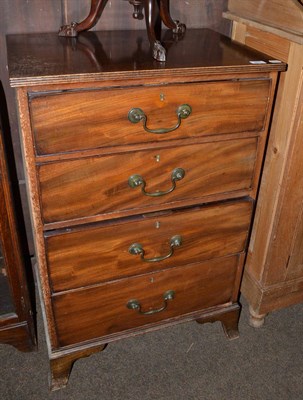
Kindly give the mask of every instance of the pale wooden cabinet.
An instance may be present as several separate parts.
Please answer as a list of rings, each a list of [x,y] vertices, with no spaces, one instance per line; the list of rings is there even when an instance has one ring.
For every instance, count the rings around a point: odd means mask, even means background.
[[[288,64],[288,70],[281,77],[264,169],[255,219],[242,286],[242,292],[250,304],[251,324],[255,326],[263,325],[265,315],[271,311],[303,301],[303,161],[302,156],[303,138],[303,7],[299,1],[289,0],[229,0],[229,10],[224,16],[233,21],[232,39],[281,59]]]

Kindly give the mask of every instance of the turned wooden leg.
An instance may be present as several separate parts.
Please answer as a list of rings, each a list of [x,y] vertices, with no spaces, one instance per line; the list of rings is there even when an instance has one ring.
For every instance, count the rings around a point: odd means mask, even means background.
[[[98,346],[94,348],[79,351],[62,356],[57,357],[50,360],[50,390],[55,391],[63,388],[67,385],[69,378],[74,362],[81,358],[90,356],[95,353],[103,350],[107,345],[101,345],[103,346]]]
[[[235,304],[224,312],[219,313],[212,316],[204,317],[200,319],[196,319],[198,323],[204,323],[220,321],[222,325],[224,332],[226,336],[229,340],[237,339],[239,336],[239,332],[238,325],[240,314],[241,308],[239,304]]]
[[[156,36],[155,28],[159,19],[160,13],[158,4],[158,0],[144,0],[144,10],[145,14],[146,24],[148,35],[152,50],[153,58],[157,60],[162,62],[166,61],[166,51]]]
[[[249,320],[249,325],[255,328],[259,328],[264,325],[265,318],[267,314],[260,314],[253,310],[253,309],[250,305],[249,307],[249,311],[250,315]]]
[[[76,37],[79,32],[91,29],[97,23],[100,18],[105,7],[108,1],[109,0],[91,0],[91,6],[89,14],[84,20],[79,23],[73,22],[69,25],[65,25],[60,28],[59,32],[59,36]]]
[[[185,32],[186,28],[186,26],[178,21],[173,20],[170,14],[169,4],[169,0],[160,0],[160,14],[161,18],[164,23],[168,28],[173,30],[173,32],[178,34],[181,33],[181,34]]]

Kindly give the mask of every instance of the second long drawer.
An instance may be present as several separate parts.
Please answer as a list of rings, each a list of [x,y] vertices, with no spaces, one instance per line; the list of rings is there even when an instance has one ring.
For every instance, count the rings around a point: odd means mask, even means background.
[[[257,154],[258,138],[249,138],[239,140],[232,140],[134,152],[112,155],[103,157],[99,156],[44,164],[38,166],[38,178],[40,182],[41,199],[44,224],[62,222],[68,226],[70,221],[95,216],[102,220],[105,214],[111,217],[115,214],[138,214],[144,212],[148,212],[150,207],[163,208],[171,208],[183,202],[200,202],[207,196],[218,195],[222,198],[235,191],[249,191],[253,184],[254,170]],[[150,194],[156,195],[160,192],[170,192],[159,196],[150,196]]]
[[[126,277],[183,265],[242,252],[246,244],[252,212],[253,202],[249,200],[243,200],[200,207],[182,211],[170,212],[138,218],[128,219],[118,222],[98,224],[87,228],[81,227],[70,232],[61,232],[46,234],[45,240],[51,283],[54,292],[62,291]]]

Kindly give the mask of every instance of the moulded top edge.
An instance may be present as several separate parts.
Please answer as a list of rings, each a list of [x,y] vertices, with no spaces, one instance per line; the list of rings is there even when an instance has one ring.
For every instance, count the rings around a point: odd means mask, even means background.
[[[245,73],[264,71],[285,71],[286,64],[234,42],[229,38],[208,29],[194,29],[186,31],[185,35],[177,41],[170,31],[166,31],[163,35],[162,42],[167,52],[167,62],[158,62],[152,58],[149,40],[145,31],[106,31],[81,33],[77,38],[70,38],[60,37],[55,33],[16,35],[7,35],[8,67],[11,86],[15,87],[57,83],[88,82],[95,81],[154,77],[206,74],[239,73]]]

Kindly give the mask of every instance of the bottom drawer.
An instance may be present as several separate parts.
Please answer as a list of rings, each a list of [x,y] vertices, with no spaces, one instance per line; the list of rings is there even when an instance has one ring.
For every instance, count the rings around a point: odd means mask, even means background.
[[[60,346],[66,346],[156,323],[160,321],[234,301],[233,296],[235,285],[238,281],[237,277],[241,272],[239,266],[239,255],[221,258],[202,263],[194,264],[135,277],[93,287],[60,294],[53,296],[53,307],[58,337]],[[127,308],[130,300],[137,300],[141,305],[141,312],[150,314],[141,314],[138,309]],[[169,291],[174,291],[174,298],[165,301],[163,295]],[[159,311],[154,313],[150,311]]]

